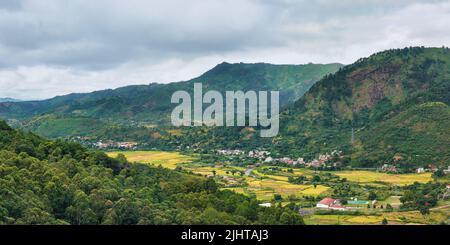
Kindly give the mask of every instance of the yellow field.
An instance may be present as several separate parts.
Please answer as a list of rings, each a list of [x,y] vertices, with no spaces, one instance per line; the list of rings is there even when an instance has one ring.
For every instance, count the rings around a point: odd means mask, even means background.
[[[244,194],[252,194],[256,195],[257,199],[267,201],[273,199],[275,194],[279,194],[284,198],[291,196],[312,196],[316,197],[328,191],[330,187],[319,185],[315,187],[312,185],[300,185],[289,183],[287,176],[298,176],[305,175],[309,177],[315,174],[314,170],[307,169],[294,169],[292,173],[288,173],[285,167],[281,173],[269,174],[260,173],[257,168],[252,171],[253,176],[241,176],[239,171],[244,172],[245,168],[224,165],[219,167],[199,165],[191,163],[195,157],[184,155],[178,152],[152,151],[119,151],[106,153],[112,157],[116,157],[119,153],[124,154],[127,159],[131,162],[137,162],[156,166],[160,165],[165,168],[174,169],[178,166],[182,166],[186,170],[205,176],[212,175],[214,171],[217,176],[226,176],[233,177],[235,181],[223,181],[231,190]],[[348,180],[368,185],[381,185],[376,182],[383,182],[391,184],[400,185],[412,184],[415,181],[424,183],[431,180],[431,173],[419,174],[407,174],[405,175],[381,173],[368,171],[337,171],[331,173]],[[373,216],[370,221],[361,221],[359,217],[357,219],[353,216],[344,221],[351,223],[368,223],[379,222]],[[331,215],[330,219],[325,216],[321,216],[314,219],[321,219],[321,222],[336,222]],[[390,217],[394,222],[397,218]],[[235,170],[234,176],[231,170]],[[417,219],[410,219],[415,222]]]
[[[221,190],[228,190],[233,191],[237,193],[244,194],[246,194],[246,189],[241,187],[238,187],[234,188],[221,188]]]
[[[305,223],[311,225],[339,225],[337,224],[344,225],[363,225],[376,224],[380,224],[384,217],[380,216],[361,216],[341,215],[313,215],[305,218]]]
[[[432,180],[431,173],[415,174],[393,174],[383,173],[371,171],[339,171],[335,172],[330,172],[342,178],[346,178],[349,181],[353,182],[364,183],[383,182],[396,185],[408,185],[414,183],[414,182],[425,183]]]
[[[257,170],[253,170],[252,172],[253,174],[258,176],[261,177],[269,178],[274,180],[285,181],[287,182],[288,181],[288,177],[284,176],[276,175],[271,175],[262,173]]]
[[[175,136],[179,136],[183,135],[182,131],[179,129],[175,129],[171,130],[167,130],[168,133]]]
[[[153,151],[152,151],[119,151],[115,152],[108,152],[107,155],[111,157],[116,157],[119,153],[125,155],[128,161],[132,162],[149,164],[157,166],[160,165],[165,168],[174,169],[178,166],[176,165],[182,163],[187,163],[192,162],[193,158],[189,156],[183,155],[178,152]]]
[[[443,221],[447,220],[449,216],[443,211],[433,211],[428,215],[423,216],[417,211],[411,211],[409,212],[400,212],[384,213],[380,215],[357,216],[347,215],[313,215],[305,218],[305,223],[313,225],[334,225],[338,224],[345,225],[377,225],[381,224],[382,220],[386,217],[388,224],[395,225],[401,224],[406,225],[424,225],[439,224]]]
[[[310,186],[310,187],[302,191],[301,194],[305,196],[317,196],[325,192],[329,189],[329,187],[321,185],[317,185],[314,189],[314,186]]]
[[[200,174],[205,176],[209,175],[213,175],[213,171],[215,171],[217,176],[241,177],[238,171],[243,171],[245,170],[240,168],[234,167],[222,167],[218,168],[210,166],[200,167],[190,166],[186,166],[185,169],[188,170],[192,171],[194,173]],[[232,170],[236,171],[234,175],[232,174]]]
[[[302,185],[292,184],[286,181],[271,179],[272,178],[257,179],[250,177],[246,177],[247,182],[249,191],[255,193],[258,199],[264,200],[268,200],[273,198],[274,194],[280,194],[284,199],[291,195],[299,196],[317,196],[329,189],[329,187],[319,185],[315,188],[311,185]]]

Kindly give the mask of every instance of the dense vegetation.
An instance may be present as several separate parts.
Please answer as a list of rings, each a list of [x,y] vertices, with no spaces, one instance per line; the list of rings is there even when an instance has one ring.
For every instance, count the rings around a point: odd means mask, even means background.
[[[447,164],[450,159],[448,148],[450,137],[449,105],[450,101],[450,50],[446,48],[422,48],[418,47],[386,51],[361,60],[320,81],[290,109],[284,112],[283,144],[297,145],[299,153],[320,152],[338,148],[351,154],[351,164],[359,166],[371,166],[389,163],[420,165],[436,164],[441,165]],[[352,128],[354,129],[354,142],[350,141]]]
[[[277,207],[267,208],[260,207],[255,199],[229,191],[219,191],[214,180],[186,174],[180,172],[138,164],[129,164],[123,156],[113,159],[100,152],[89,151],[77,144],[60,141],[49,141],[33,134],[12,129],[4,122],[0,120],[0,224],[302,224],[303,220],[297,213],[288,208]]]
[[[39,103],[27,110],[43,113],[40,109],[44,103],[52,113],[39,116],[27,121],[26,127],[40,134],[54,137],[72,135],[89,135],[93,140],[108,139],[139,142],[148,149],[194,149],[205,152],[221,149],[266,149],[279,156],[301,157],[311,160],[321,154],[341,149],[345,155],[342,164],[357,167],[379,167],[385,164],[393,164],[406,168],[433,165],[444,168],[450,160],[450,119],[450,50],[446,48],[431,48],[415,47],[381,52],[340,69],[335,73],[326,76],[317,83],[312,82],[322,74],[330,73],[337,65],[274,66],[266,64],[221,64],[198,78],[185,82],[163,85],[135,86],[83,95],[70,95]],[[167,113],[155,113],[170,110],[170,105],[156,102],[169,101],[170,91],[177,89],[192,90],[192,82],[202,82],[207,85],[205,89],[231,90],[238,89],[262,89],[266,90],[278,88],[282,90],[285,107],[280,116],[280,134],[274,138],[260,138],[258,128],[240,127],[226,127],[210,128],[206,127],[184,128],[175,134],[171,133],[173,128],[141,124],[155,120],[167,120]],[[35,103],[0,103],[0,113],[9,117]],[[120,120],[129,120],[126,125],[118,125]],[[298,98],[311,87],[309,91],[294,103],[289,103]]]
[[[283,155],[311,159],[322,153],[341,150],[347,155],[343,163],[359,167],[378,167],[384,164],[393,164],[413,167],[430,165],[446,166],[450,160],[450,106],[450,50],[446,48],[425,48],[417,47],[382,52],[340,69],[337,73],[327,76],[317,83],[300,99],[283,111],[280,117],[280,133],[278,137],[268,139],[260,138],[258,128],[192,128],[186,129],[180,137],[167,137],[167,141],[178,145],[195,146],[202,149],[233,148],[253,149],[264,148]],[[154,145],[158,145],[152,139],[148,139]]]
[[[130,86],[84,94],[72,94],[42,101],[10,103],[0,103],[0,117],[7,119],[11,123],[44,136],[53,138],[74,135],[87,135],[102,129],[113,129],[119,126],[142,126],[167,125],[170,121],[170,113],[174,106],[170,103],[172,94],[176,91],[181,90],[192,92],[194,83],[202,83],[205,90],[215,90],[224,92],[228,90],[258,91],[279,90],[281,94],[281,104],[285,105],[294,101],[299,98],[317,81],[327,74],[333,73],[343,65],[337,64],[322,65],[318,64],[296,65],[274,65],[261,63],[255,64],[248,64],[240,63],[236,64],[222,63],[199,77],[187,81],[167,84],[157,84]]]

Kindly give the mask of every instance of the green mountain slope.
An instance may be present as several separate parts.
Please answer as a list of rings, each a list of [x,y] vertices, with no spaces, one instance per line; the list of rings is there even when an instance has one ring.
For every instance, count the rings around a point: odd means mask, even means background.
[[[406,48],[408,49],[386,51],[361,60],[322,80],[312,87],[310,91],[293,106],[283,113],[283,139],[289,143],[297,145],[299,153],[328,151],[334,148],[341,149],[353,154],[351,160],[354,165],[370,166],[395,162],[396,156],[401,155],[404,163],[421,165],[430,164],[447,164],[449,159],[449,148],[450,130],[448,118],[448,106],[450,102],[450,51],[445,48]],[[352,143],[352,127],[355,133]],[[426,128],[426,132],[418,130]]]
[[[0,102],[19,102],[20,100],[12,98],[6,97],[8,98],[0,98]]]
[[[178,90],[192,91],[194,83],[199,82],[203,83],[204,89],[221,91],[232,90],[281,90],[281,104],[285,105],[301,97],[314,83],[325,75],[332,73],[339,69],[343,65],[337,64],[320,65],[316,64],[298,65],[274,65],[261,63],[255,64],[248,64],[240,63],[236,64],[222,63],[199,77],[188,81],[168,84],[155,84],[123,87],[113,90],[106,90],[85,94],[72,94],[42,101],[37,101],[13,103],[0,103],[0,117],[9,119],[11,123],[51,137],[70,135],[74,132],[84,131],[84,126],[94,121],[100,121],[108,125],[126,124],[124,125],[144,125],[148,124],[167,125],[170,119],[170,113],[174,106],[170,102],[171,95]],[[76,117],[76,122],[72,122],[68,125],[58,125],[68,120]]]
[[[346,154],[345,163],[361,167],[377,167],[383,164],[404,164],[410,166],[425,166],[431,164],[445,166],[449,164],[450,156],[450,124],[448,110],[450,102],[450,51],[446,48],[405,48],[407,49],[385,51],[360,60],[354,64],[344,67],[334,74],[329,75],[318,82],[301,98],[280,113],[280,132],[277,137],[267,139],[258,137],[260,132],[243,128],[202,128],[185,130],[182,137],[169,140],[180,145],[194,145],[201,149],[240,148],[248,149],[263,148],[268,149],[282,156],[301,157],[312,159],[321,154],[335,150],[342,150]]]
[[[214,180],[203,177],[141,164],[129,164],[124,157],[110,158],[103,152],[89,151],[77,144],[58,141],[49,141],[33,134],[11,129],[5,122],[0,121],[0,224],[117,224],[129,225],[140,224],[242,224],[302,224],[303,220],[299,214],[287,207],[264,208],[259,206],[256,199],[228,191],[220,191]]]
[[[396,162],[406,164],[424,165],[429,164],[450,163],[450,108],[447,104],[440,102],[428,102],[418,105],[414,105],[403,111],[393,117],[372,126],[361,132],[357,145],[362,146],[362,149],[354,153],[356,158],[370,164],[372,159],[376,162],[382,161],[387,163],[392,162],[392,158],[396,157]]]

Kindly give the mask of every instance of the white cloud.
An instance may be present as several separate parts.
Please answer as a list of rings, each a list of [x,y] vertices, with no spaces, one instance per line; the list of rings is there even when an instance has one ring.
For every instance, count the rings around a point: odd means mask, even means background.
[[[450,46],[450,34],[448,30],[450,16],[450,1],[401,1],[373,0],[368,1],[352,0],[330,1],[320,0],[312,1],[270,0],[208,1],[198,0],[188,1],[180,0],[158,1],[130,0],[125,2],[117,0],[98,0],[94,1],[80,0],[63,1],[53,0],[23,0],[19,1],[1,1],[0,6],[0,70],[0,97],[13,97],[23,99],[40,99],[72,92],[84,92],[133,84],[186,80],[198,75],[222,61],[235,62],[304,63],[329,63],[333,62],[350,63],[361,57],[386,49],[410,46]]]

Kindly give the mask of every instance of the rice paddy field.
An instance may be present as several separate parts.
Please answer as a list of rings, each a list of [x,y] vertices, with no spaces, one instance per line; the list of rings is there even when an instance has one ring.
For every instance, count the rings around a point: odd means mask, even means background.
[[[272,199],[275,194],[280,194],[284,199],[292,195],[297,196],[313,196],[315,197],[323,193],[329,189],[329,187],[318,185],[315,187],[312,185],[302,185],[292,184],[286,181],[277,180],[268,178],[262,179],[247,177],[246,181],[248,185],[248,192],[255,194],[258,199],[267,201]]]
[[[331,214],[329,215],[318,215],[316,214],[309,216],[304,217],[306,224],[313,225],[379,225],[385,217],[389,224],[394,225],[437,225],[444,221],[447,221],[450,212],[450,208],[445,208],[443,209],[437,209],[431,210],[430,214],[423,215],[418,211],[396,212],[386,212],[374,215],[340,215],[342,214],[336,215]]]
[[[279,194],[284,198],[291,196],[318,196],[326,191],[330,188],[319,184],[315,187],[312,185],[300,185],[288,183],[288,176],[273,175],[261,173],[256,170],[252,172],[252,176],[243,176],[238,172],[244,172],[245,168],[239,167],[223,166],[219,167],[198,165],[191,162],[196,159],[190,156],[184,155],[178,152],[154,151],[119,151],[106,153],[111,157],[115,157],[119,154],[123,154],[129,162],[149,164],[156,166],[160,166],[170,169],[174,169],[179,166],[188,171],[205,176],[213,175],[215,173],[216,176],[226,176],[231,177],[237,180],[242,180],[247,185],[244,187],[239,187],[225,188],[242,194],[255,195],[260,200],[267,201],[273,199],[275,194]],[[296,172],[295,175],[303,175],[307,169],[302,172]]]
[[[314,197],[324,196],[331,191],[330,187],[323,185],[295,184],[289,183],[288,177],[306,176],[309,178],[318,173],[310,169],[294,169],[288,172],[286,167],[272,172],[262,170],[271,166],[256,167],[251,171],[246,171],[246,167],[240,167],[224,164],[215,166],[208,164],[197,162],[195,157],[184,155],[178,152],[154,151],[121,151],[119,152],[108,152],[108,156],[115,157],[121,152],[130,162],[149,164],[156,166],[160,166],[170,169],[181,167],[185,170],[204,176],[216,175],[216,180],[224,184],[223,190],[229,190],[246,195],[254,195],[260,201],[269,202],[273,200],[275,194],[280,194],[286,201],[290,196],[301,197],[305,196]],[[433,209],[430,214],[423,216],[418,211],[400,212],[388,212],[368,213],[364,215],[332,214],[315,214],[304,217],[306,224],[345,225],[355,225],[380,224],[385,217],[390,224],[413,224],[417,225],[432,224],[437,224],[448,219],[450,211],[450,205],[444,205],[443,208]],[[384,186],[388,184],[401,186],[411,184],[415,182],[425,183],[431,180],[431,173],[417,174],[392,174],[369,171],[361,171],[335,171],[329,173],[363,185]],[[385,206],[388,202],[396,209],[400,204],[400,196],[393,196],[381,201],[377,203]],[[361,211],[369,211],[362,208]]]
[[[348,181],[355,182],[365,184],[369,184],[384,183],[396,185],[409,185],[415,182],[426,183],[432,180],[431,173],[413,174],[393,174],[383,173],[371,171],[339,171],[335,172],[330,172],[342,178],[346,178]]]
[[[107,155],[111,157],[115,157],[119,154],[123,154],[127,159],[128,161],[138,163],[150,164],[156,166],[160,165],[165,168],[174,169],[180,164],[193,162],[191,161],[195,158],[188,156],[184,155],[178,152],[154,151],[119,151],[117,152],[107,152]]]

